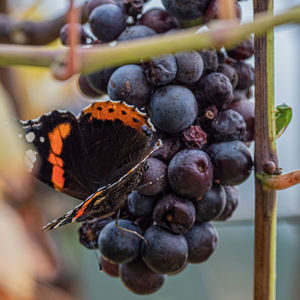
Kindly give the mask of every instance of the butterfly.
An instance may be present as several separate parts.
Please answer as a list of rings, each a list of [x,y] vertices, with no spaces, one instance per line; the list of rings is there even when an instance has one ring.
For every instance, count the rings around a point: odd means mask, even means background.
[[[34,149],[28,149],[26,160],[31,172],[40,180],[61,192],[84,201],[61,217],[49,223],[42,229],[46,231],[73,222],[80,222],[97,217],[104,218],[113,215],[124,203],[129,193],[137,186],[146,167],[146,159],[161,145],[161,141],[156,137],[155,130],[147,116],[136,108],[120,101],[108,101],[95,102],[85,108],[76,117],[73,113],[55,110],[49,113],[45,114],[34,120],[20,121],[27,143],[34,145]]]

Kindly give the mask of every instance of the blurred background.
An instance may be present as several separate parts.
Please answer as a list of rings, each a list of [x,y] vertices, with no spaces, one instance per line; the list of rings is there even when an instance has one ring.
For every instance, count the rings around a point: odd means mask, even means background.
[[[137,299],[142,296],[137,296],[126,290],[119,280],[108,276],[100,272],[96,252],[85,248],[79,244],[77,230],[79,226],[75,224],[46,233],[41,232],[40,228],[48,221],[64,213],[78,202],[53,190],[34,180],[34,191],[28,193],[34,195],[24,200],[18,192],[13,196],[1,195],[0,202],[0,299],[82,299],[86,300],[103,299]],[[240,186],[240,204],[233,217],[228,221],[215,224],[219,233],[219,241],[216,251],[208,261],[199,265],[189,265],[182,273],[168,278],[161,290],[151,296],[143,296],[143,299],[164,300],[202,299],[209,300],[238,300],[252,299],[253,278],[254,218],[254,181],[252,176],[248,181]],[[15,105],[21,119],[34,118],[54,108],[69,109],[76,113],[90,102],[81,96],[76,88],[74,79],[64,82],[54,81],[48,69],[15,67],[1,70],[2,85],[0,85],[0,120],[2,125],[8,120],[7,103]],[[280,166],[285,173],[300,168],[299,146],[300,110],[299,98],[300,66],[300,58],[298,54],[300,45],[300,27],[295,25],[287,25],[275,29],[275,92],[276,104],[286,103],[293,108],[293,118],[287,130],[278,140],[278,151]],[[300,299],[300,185],[278,193],[278,234],[277,257],[277,299],[294,300]],[[68,0],[8,0],[7,4],[12,16],[18,19],[42,20],[54,17],[66,11],[68,6]],[[3,127],[0,131],[1,140],[0,153],[1,176],[11,167],[10,162],[16,160],[18,154],[4,152],[3,143],[18,147]],[[282,11],[292,6],[300,4],[300,0],[275,0],[275,12]],[[252,20],[252,0],[241,2],[244,22]],[[145,8],[161,6],[160,1],[152,0]],[[18,181],[25,174],[11,173],[11,177]],[[50,44],[54,47],[59,46],[59,41]],[[85,1],[77,1],[79,5]],[[16,186],[16,191],[21,190]]]

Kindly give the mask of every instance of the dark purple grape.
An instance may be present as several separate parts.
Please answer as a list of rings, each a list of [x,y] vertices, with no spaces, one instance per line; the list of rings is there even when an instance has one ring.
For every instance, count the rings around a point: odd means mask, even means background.
[[[207,143],[207,138],[206,134],[199,125],[191,125],[190,127],[183,132],[183,140],[185,144],[186,147],[190,149],[200,149],[204,146],[203,145]]]
[[[214,49],[204,49],[199,52],[203,60],[204,68],[204,72],[207,74],[212,72],[216,72],[218,68],[219,64],[218,59],[218,55],[216,50]]]
[[[129,262],[133,260],[139,255],[139,251],[141,242],[141,238],[132,232],[128,232],[124,230],[117,227],[114,220],[105,226],[100,233],[98,241],[98,246],[103,257],[110,262],[117,263],[125,263]],[[141,234],[141,230],[129,220],[120,219],[118,222],[118,226]]]
[[[174,191],[179,195],[190,198],[199,197],[203,195],[211,188],[213,175],[212,166],[211,161],[208,155],[204,152],[200,150],[192,150],[186,149],[177,153],[172,159],[169,164],[168,169],[168,179],[171,186]]]
[[[252,141],[254,140],[254,136],[255,106],[253,102],[246,100],[240,100],[234,102],[230,104],[228,108],[236,111],[242,116],[245,121],[246,125],[246,133],[244,139],[244,141]]]
[[[213,120],[211,124],[211,129],[210,131],[216,141],[243,140],[245,136],[246,132],[246,124],[242,116],[236,111],[231,109],[227,109],[218,113],[218,114]]]
[[[103,4],[93,9],[89,17],[89,23],[92,31],[97,38],[104,42],[109,42],[114,40],[125,30],[126,26],[126,17],[122,11],[120,7],[114,4]]]
[[[97,249],[98,247],[98,238],[100,233],[104,226],[112,220],[111,218],[106,218],[100,220],[96,218],[88,221],[84,221],[81,226],[78,230],[79,236],[79,242],[87,248],[90,249]]]
[[[120,266],[120,277],[124,285],[133,293],[141,295],[145,295],[153,293],[160,289],[164,282],[167,276],[162,274],[156,273],[149,269],[142,259],[138,258],[137,259],[129,263]]]
[[[67,45],[69,44],[70,26],[72,25],[68,24],[66,24],[61,28],[60,33],[60,39],[63,45]],[[76,23],[76,29],[79,33],[79,39],[78,43],[82,44],[83,45],[87,43],[87,39],[89,38],[84,29],[82,25],[78,23],[77,25]]]
[[[176,138],[169,138],[163,139],[163,145],[150,155],[152,156],[150,157],[154,157],[166,163],[168,163],[173,156],[183,148],[183,146],[180,140],[181,139],[174,137]]]
[[[239,192],[237,187],[235,186],[223,186],[226,194],[226,204],[224,209],[221,215],[216,218],[216,220],[223,221],[224,221],[230,218],[237,207],[239,202]]]
[[[228,142],[223,142],[211,144],[206,150],[212,161],[214,168],[214,180],[223,185],[236,185],[240,184],[246,180],[249,176],[252,170],[253,163],[252,162],[251,154],[247,147],[243,142],[239,141],[230,141]]]
[[[201,222],[208,221],[212,220],[218,217],[223,211],[225,207],[226,203],[226,194],[224,188],[220,185],[213,185],[213,187],[200,199],[195,203],[196,211],[196,218],[197,222]]]
[[[201,263],[207,260],[215,250],[218,240],[218,234],[214,226],[209,222],[203,222],[205,223],[195,224],[189,232],[184,235],[186,239],[188,246],[188,263]]]
[[[138,187],[137,188],[138,191],[142,194],[148,196],[152,196],[157,195],[165,190],[167,186],[167,165],[163,162],[158,159],[152,157],[147,160],[148,168],[143,174]]]
[[[152,216],[153,211],[156,199],[156,197],[152,197],[143,195],[138,192],[136,190],[132,192],[132,193],[128,195],[127,204],[128,209],[131,215],[135,217],[148,216]]]
[[[180,20],[191,20],[196,19],[203,16],[211,0],[162,0],[162,3],[166,10],[168,12]]]
[[[241,90],[235,89],[237,90],[234,90],[233,100],[232,101],[229,105],[229,106],[236,101],[243,100],[248,100],[247,94],[247,90]]]
[[[237,60],[244,60],[250,58],[254,53],[254,43],[253,38],[254,37],[250,36],[245,40],[243,41],[232,49],[227,51],[228,56],[229,56]]]
[[[158,88],[155,92],[151,97],[148,111],[152,121],[159,129],[165,132],[170,133],[177,133],[185,129],[191,125],[195,120],[197,116],[198,111],[197,102],[194,95],[191,90],[182,86],[176,85],[169,85]]]
[[[94,90],[89,83],[86,76],[81,74],[80,75],[77,82],[78,89],[82,95],[90,98],[94,98],[99,97],[103,95],[103,93],[99,93]]]
[[[149,27],[142,25],[132,25],[134,26],[127,27],[117,39],[119,42],[143,38],[157,34],[154,30]]]
[[[117,68],[107,68],[99,71],[94,72],[87,75],[87,80],[92,89],[99,93],[106,94],[107,92],[107,86],[110,78],[112,74],[116,69]]]
[[[233,67],[228,64],[222,63],[221,65],[220,63],[217,71],[221,73],[222,73],[228,77],[232,85],[233,89],[237,86],[238,82],[238,76],[236,71]]]
[[[145,64],[144,69],[145,74],[146,78],[151,85],[158,86],[165,85],[169,83],[175,79],[177,71],[177,66],[175,58],[173,55],[165,55],[157,57],[156,57],[152,59],[151,60],[148,64]]]
[[[137,106],[139,108],[145,105],[148,101],[150,97],[151,88],[144,75],[143,70],[141,66],[129,64],[121,67],[114,71],[109,80],[108,85],[108,94],[111,100],[123,100],[129,104]]]
[[[180,24],[178,20],[167,12],[162,9],[158,8],[152,8],[142,15],[141,19],[138,22],[139,25],[144,25],[149,27],[156,31],[158,33],[162,33],[167,32],[172,29],[175,29],[180,28]]]
[[[99,263],[101,270],[105,272],[106,274],[111,276],[114,277],[119,277],[119,266],[118,264],[114,264],[110,262],[109,262],[102,256],[101,255]]]
[[[86,11],[86,15],[89,16],[91,14],[92,10],[101,5],[106,4],[116,4],[116,1],[114,0],[90,0],[88,1],[87,2],[85,7]]]
[[[149,245],[143,243],[141,248],[142,258],[149,268],[155,272],[162,273],[171,273],[176,271],[182,268],[186,263],[188,251],[187,243],[183,235],[177,235],[170,232],[158,226],[150,226],[145,233],[144,237]]]
[[[239,78],[238,83],[236,88],[242,90],[247,89],[253,85],[254,83],[254,70],[252,66],[242,61],[239,61],[233,64],[234,69],[235,68]]]
[[[165,194],[156,204],[153,213],[153,219],[159,226],[163,227],[176,234],[181,234],[185,233],[190,230],[193,225],[195,221],[195,208],[192,202],[188,199],[180,198],[174,194]]]
[[[198,52],[194,51],[190,51],[186,52],[180,52],[175,54],[176,61],[177,65],[177,73],[176,78],[179,82],[187,84],[191,84],[199,80],[203,72],[203,61],[201,56]]]
[[[220,109],[229,104],[233,97],[233,91],[232,86],[228,77],[221,73],[215,72],[207,75],[202,78],[195,92],[199,107],[204,108],[210,105],[216,105],[217,108]]]

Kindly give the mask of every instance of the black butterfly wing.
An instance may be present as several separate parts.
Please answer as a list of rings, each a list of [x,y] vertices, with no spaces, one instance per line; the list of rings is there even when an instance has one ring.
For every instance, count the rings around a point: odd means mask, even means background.
[[[54,111],[35,120],[22,122],[27,137],[34,136],[33,143],[37,149],[41,167],[33,169],[34,174],[43,181],[58,190],[74,197],[87,200],[52,224],[49,229],[74,221],[80,221],[96,215],[105,215],[115,209],[120,203],[112,204],[111,199],[117,194],[128,193],[135,187],[141,173],[138,168],[153,149],[156,141],[153,127],[145,115],[133,107],[121,102],[108,101],[104,102],[95,102],[89,106],[77,117],[70,113]],[[101,206],[96,194],[104,190],[106,195],[101,195]],[[123,202],[120,195],[119,202]]]
[[[32,162],[33,167],[32,172],[37,178],[59,191],[79,199],[86,199],[89,195],[95,191],[89,183],[88,178],[88,168],[89,170],[87,155],[77,118],[71,112],[61,112],[55,110],[36,119],[27,121],[21,123],[25,131],[25,135],[26,141],[30,144],[32,143],[37,151],[37,160]]]

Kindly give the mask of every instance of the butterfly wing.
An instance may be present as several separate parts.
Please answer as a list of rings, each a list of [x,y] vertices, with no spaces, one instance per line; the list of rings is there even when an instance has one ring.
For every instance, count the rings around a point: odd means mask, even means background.
[[[105,199],[106,210],[110,213],[112,209],[107,203],[111,203],[111,197],[119,190],[123,191],[132,190],[135,186],[135,175],[140,174],[138,168],[153,149],[156,141],[153,127],[146,116],[135,108],[122,102],[114,101],[107,101],[103,102],[96,102],[87,107],[76,118],[72,113],[54,111],[35,120],[22,122],[26,135],[36,147],[41,166],[38,170],[34,165],[33,172],[39,179],[60,191],[77,198],[86,200],[73,210],[50,225],[45,229],[50,229],[74,221],[80,221],[88,218],[92,215],[105,214],[103,207],[96,209],[99,201],[97,193],[102,192],[101,199]],[[82,212],[82,216],[75,215],[78,211]],[[109,204],[116,210],[116,205]],[[94,199],[97,205],[94,205]]]

